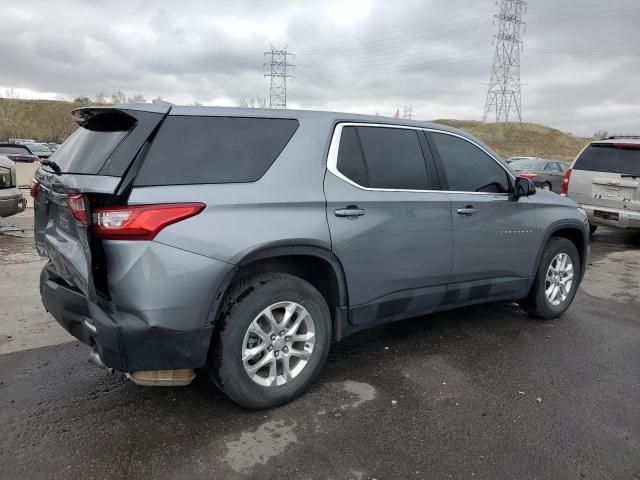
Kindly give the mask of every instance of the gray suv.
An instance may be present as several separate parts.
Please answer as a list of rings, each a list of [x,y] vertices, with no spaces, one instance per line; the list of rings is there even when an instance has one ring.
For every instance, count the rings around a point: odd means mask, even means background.
[[[490,148],[462,131],[436,124],[327,112],[145,105],[82,108],[72,113],[80,127],[38,170],[31,190],[35,198],[35,243],[40,254],[50,260],[41,273],[41,295],[46,308],[66,330],[93,348],[90,356],[96,364],[122,372],[141,385],[187,385],[197,370],[204,367],[217,386],[236,402],[250,408],[267,408],[287,402],[302,393],[318,375],[326,359],[331,342],[373,325],[483,302],[517,300],[534,316],[553,319],[569,308],[584,273],[588,252],[588,223],[584,212],[570,199],[536,189],[530,180],[516,177]]]

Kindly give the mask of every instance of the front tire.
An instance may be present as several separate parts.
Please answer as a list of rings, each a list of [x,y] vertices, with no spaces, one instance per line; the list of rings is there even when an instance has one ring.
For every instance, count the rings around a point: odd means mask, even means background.
[[[244,407],[256,409],[271,408],[288,402],[302,394],[317,378],[327,358],[331,339],[331,318],[327,304],[318,290],[301,278],[283,273],[270,273],[249,278],[234,285],[225,297],[212,343],[207,369],[212,379],[228,397]]]
[[[543,252],[542,256],[532,288],[524,304],[525,308],[529,314],[541,318],[548,319],[557,318],[565,312],[572,302],[578,288],[581,270],[580,258],[576,247],[569,239],[558,237],[552,237],[547,244]]]

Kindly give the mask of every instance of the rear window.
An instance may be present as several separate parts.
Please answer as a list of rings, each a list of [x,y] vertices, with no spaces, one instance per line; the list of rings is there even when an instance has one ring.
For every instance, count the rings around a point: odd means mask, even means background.
[[[532,159],[519,159],[513,161],[509,163],[510,167],[517,170],[539,170],[544,166],[546,162],[542,160]]]
[[[262,118],[228,117],[169,116],[165,121],[153,143],[136,180],[136,185],[141,186],[188,184],[243,183],[256,181],[261,178],[280,154],[295,132],[299,124],[296,119],[274,119]]]
[[[388,127],[358,127],[346,126],[342,130],[337,161],[337,168],[340,173],[360,186],[373,188],[411,190],[425,190],[430,188],[429,179],[423,154],[418,137],[418,132],[412,129],[407,129]]]
[[[51,155],[50,159],[56,162],[63,172],[68,173],[91,174],[97,174],[110,156],[135,125],[135,120],[129,116],[114,112],[99,114],[85,122]]]
[[[32,153],[25,147],[16,147],[4,146],[0,146],[0,154],[16,154],[29,155]]]
[[[580,170],[619,173],[624,174],[636,174],[640,173],[640,145],[608,144],[590,144],[582,153],[576,161],[573,168]]]

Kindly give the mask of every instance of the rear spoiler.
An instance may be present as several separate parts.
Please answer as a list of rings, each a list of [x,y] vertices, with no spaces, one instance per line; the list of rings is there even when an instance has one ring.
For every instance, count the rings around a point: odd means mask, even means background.
[[[135,121],[134,116],[127,113],[128,111],[135,112],[146,112],[163,114],[167,114],[171,109],[172,105],[167,102],[162,103],[146,104],[125,104],[109,106],[97,106],[83,107],[72,110],[72,118],[79,126],[86,127],[89,122],[99,116],[108,113],[110,117],[115,118],[119,117],[126,122],[127,117],[129,122]]]

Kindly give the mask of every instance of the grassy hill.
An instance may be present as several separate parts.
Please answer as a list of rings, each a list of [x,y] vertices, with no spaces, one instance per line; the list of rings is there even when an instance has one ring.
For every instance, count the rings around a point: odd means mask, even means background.
[[[578,137],[541,125],[525,123],[513,123],[501,124],[473,121],[442,119],[435,122],[463,129],[483,140],[505,158],[513,156],[539,156],[545,158],[572,160],[589,139]],[[63,140],[75,130],[76,126],[69,113],[75,108],[88,105],[88,103],[47,100],[29,100],[0,98],[0,142],[10,137],[31,138],[42,142]]]
[[[537,124],[512,122],[508,123],[484,123],[479,121],[440,119],[433,122],[462,129],[479,138],[491,147],[505,159],[514,156],[537,156],[543,158],[571,161],[590,140],[589,138],[579,137],[551,128]]]

